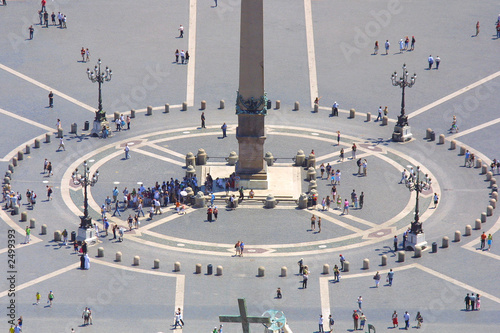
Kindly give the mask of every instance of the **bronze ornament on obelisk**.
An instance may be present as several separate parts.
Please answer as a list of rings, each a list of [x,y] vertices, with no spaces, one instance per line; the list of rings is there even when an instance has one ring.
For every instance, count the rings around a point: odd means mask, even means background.
[[[239,146],[239,160],[236,166],[236,173],[241,179],[240,183],[246,187],[267,189],[267,166],[264,162],[264,142],[266,138],[265,133],[264,120],[267,113],[267,99],[264,89],[264,51],[263,28],[263,0],[242,0],[241,7],[239,87],[236,103],[236,113],[238,117],[238,124],[236,135]]]

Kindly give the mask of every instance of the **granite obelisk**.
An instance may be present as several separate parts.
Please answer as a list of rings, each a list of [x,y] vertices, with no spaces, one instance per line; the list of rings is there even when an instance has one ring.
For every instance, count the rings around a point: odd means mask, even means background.
[[[236,135],[239,146],[239,160],[236,166],[236,173],[240,178],[240,184],[248,188],[266,189],[268,185],[266,165],[264,161],[264,142],[266,138],[265,134],[264,121],[267,110],[267,99],[264,89],[264,56],[263,21],[263,0],[241,0],[240,45],[239,88],[237,93],[236,110],[238,117],[238,124]]]

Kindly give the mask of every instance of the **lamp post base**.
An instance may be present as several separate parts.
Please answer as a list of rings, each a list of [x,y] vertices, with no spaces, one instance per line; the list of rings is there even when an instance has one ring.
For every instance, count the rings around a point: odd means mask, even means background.
[[[103,125],[104,126],[109,127],[109,123],[107,120],[103,120],[99,121],[98,120],[94,120],[93,123],[93,127],[91,131],[90,135],[94,137],[99,137],[102,132]]]
[[[416,234],[410,232],[409,234],[408,232],[408,238],[405,244],[406,248],[411,248],[411,250],[415,250],[415,246],[419,246],[423,249],[426,248],[428,243],[425,240],[425,235],[423,232]]]
[[[407,125],[399,126],[401,125],[395,125],[394,130],[392,136],[392,140],[396,142],[403,142],[411,140],[412,136],[411,129],[411,127]]]
[[[97,242],[97,237],[95,233],[95,229],[93,228],[84,228],[80,227],[78,230],[78,234],[76,240],[80,245],[84,240],[89,245],[94,243]]]

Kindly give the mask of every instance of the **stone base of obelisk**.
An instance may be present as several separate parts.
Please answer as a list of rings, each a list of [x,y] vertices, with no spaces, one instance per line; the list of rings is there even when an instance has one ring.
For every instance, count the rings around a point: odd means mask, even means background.
[[[97,237],[95,233],[95,229],[93,228],[80,228],[82,227],[78,228],[78,232],[76,240],[79,244],[84,241],[88,244],[92,244],[96,242],[97,242]]]
[[[410,232],[408,235],[407,240],[405,244],[406,248],[410,248],[411,250],[415,250],[415,246],[419,246],[423,249],[426,248],[428,243],[425,240],[425,235],[424,233],[420,233],[416,234]]]
[[[263,161],[263,166],[262,170],[254,172],[248,172],[247,170],[243,171],[239,169],[239,163],[236,164],[235,171],[238,178],[239,176],[239,187],[243,186],[244,189],[259,189],[264,190],[269,188],[267,165]]]
[[[392,136],[392,140],[398,142],[405,142],[411,140],[412,136],[411,129],[411,127],[407,125],[403,126],[395,125],[394,130]]]
[[[104,126],[109,127],[109,123],[107,120],[101,121],[94,120],[93,123],[93,127],[91,131],[90,135],[94,137],[99,137],[102,132],[103,125]]]

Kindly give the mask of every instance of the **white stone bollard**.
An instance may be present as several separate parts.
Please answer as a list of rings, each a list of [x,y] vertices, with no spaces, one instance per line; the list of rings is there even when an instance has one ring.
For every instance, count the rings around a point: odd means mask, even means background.
[[[119,250],[117,253],[116,251],[115,260],[117,262],[121,262],[122,260],[122,254]]]
[[[279,276],[283,277],[286,277],[287,275],[287,268],[288,267],[284,266],[282,267],[281,268],[281,275]]]
[[[159,269],[160,267],[160,261],[159,259],[155,259],[154,262],[153,268],[155,269]]]
[[[363,260],[363,268],[364,270],[368,270],[369,268],[370,260],[366,258],[364,259]]]
[[[140,264],[140,257],[138,256],[134,256],[133,263],[134,266],[139,266]]]

